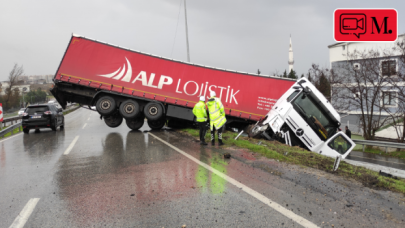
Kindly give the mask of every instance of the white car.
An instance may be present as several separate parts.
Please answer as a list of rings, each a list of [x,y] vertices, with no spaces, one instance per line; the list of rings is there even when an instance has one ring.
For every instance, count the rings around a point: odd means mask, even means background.
[[[18,111],[18,115],[21,116],[22,116],[25,111],[25,108],[22,108]]]

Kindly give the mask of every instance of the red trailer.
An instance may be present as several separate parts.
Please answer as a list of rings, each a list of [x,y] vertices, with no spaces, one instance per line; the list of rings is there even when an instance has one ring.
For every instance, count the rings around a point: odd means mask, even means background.
[[[54,78],[55,85],[51,92],[64,109],[67,102],[75,102],[95,107],[104,118],[107,125],[114,127],[120,125],[124,117],[130,129],[137,129],[141,127],[146,116],[152,128],[157,129],[163,126],[167,119],[180,119],[192,121],[194,117],[191,110],[201,96],[209,97],[210,91],[215,91],[225,107],[227,118],[227,124],[250,123],[262,119],[270,110],[276,101],[294,84],[295,80],[275,77],[263,76],[215,68],[169,59],[140,52],[79,36],[73,35]]]

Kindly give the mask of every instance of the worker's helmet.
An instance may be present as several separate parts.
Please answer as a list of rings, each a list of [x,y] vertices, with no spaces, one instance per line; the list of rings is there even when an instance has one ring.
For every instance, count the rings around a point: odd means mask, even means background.
[[[205,103],[205,97],[204,96],[200,96],[200,101],[204,101]]]
[[[216,95],[215,91],[210,91],[210,95],[211,97],[215,97]]]

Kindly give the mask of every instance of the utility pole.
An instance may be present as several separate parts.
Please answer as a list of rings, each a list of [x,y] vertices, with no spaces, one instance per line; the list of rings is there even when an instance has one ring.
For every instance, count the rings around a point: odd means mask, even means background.
[[[188,37],[188,33],[187,18],[186,4],[186,0],[184,0],[185,18],[185,23],[186,33],[187,49],[187,61],[190,62],[189,44]]]

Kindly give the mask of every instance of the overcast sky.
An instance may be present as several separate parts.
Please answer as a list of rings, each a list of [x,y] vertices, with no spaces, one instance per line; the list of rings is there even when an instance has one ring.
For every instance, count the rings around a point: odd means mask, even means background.
[[[298,74],[307,73],[313,62],[325,67],[329,67],[329,52],[327,46],[334,43],[332,27],[333,19],[333,11],[337,8],[395,8],[398,12],[399,35],[405,31],[405,4],[405,0],[383,0],[342,1],[319,0],[315,1],[303,0],[294,1],[246,0],[187,0],[187,11],[191,62],[209,66],[253,73],[260,69],[262,74],[269,75],[277,71],[281,73],[288,68],[288,51],[290,33],[292,37],[295,64],[294,68]],[[66,1],[48,0],[16,0],[10,1],[0,0],[0,81],[6,80],[10,71],[15,63],[24,65],[25,75],[42,75],[55,73],[70,39],[72,33],[147,53],[187,61],[183,0],[116,0],[112,1],[102,0],[70,0]]]

